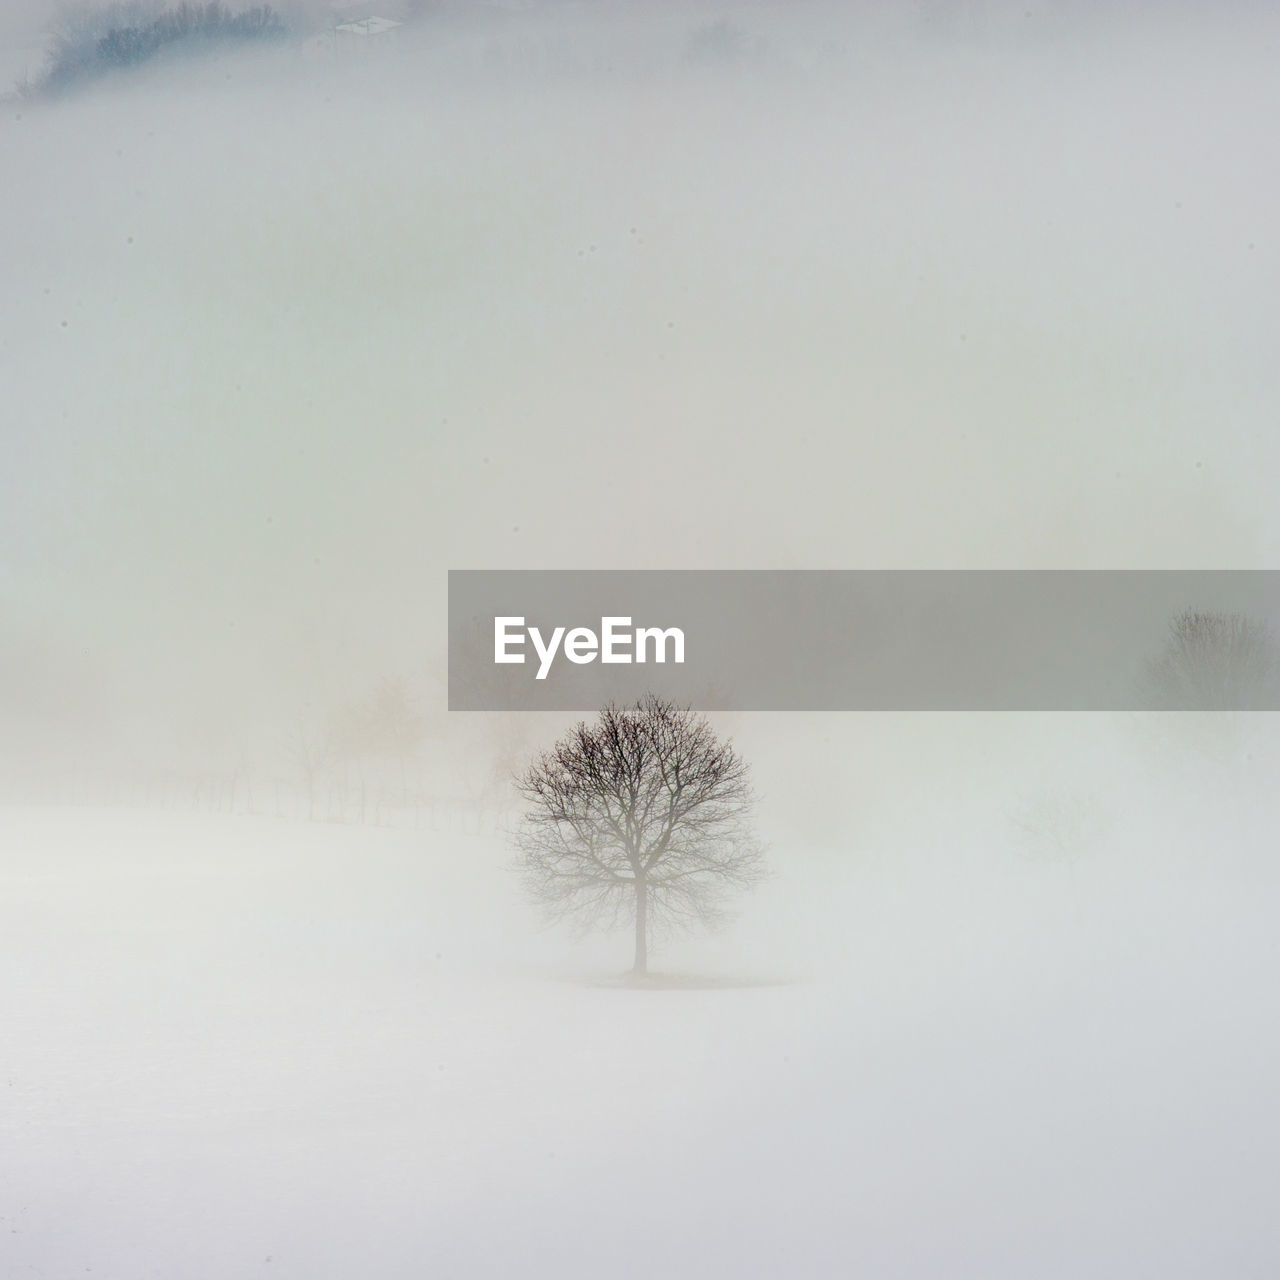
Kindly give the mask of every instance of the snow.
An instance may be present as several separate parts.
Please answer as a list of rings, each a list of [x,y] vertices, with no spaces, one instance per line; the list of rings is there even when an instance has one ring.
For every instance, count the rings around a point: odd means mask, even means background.
[[[778,1277],[867,1280],[1271,1280],[1280,1271],[1277,747],[1177,723],[928,716],[717,716],[754,768],[775,872],[726,934],[659,942],[654,986],[626,986],[627,939],[546,931],[521,904],[494,816],[510,773],[564,727],[534,714],[460,719],[444,709],[449,568],[1273,568],[1280,548],[1275,144],[1279,9],[986,3],[948,20],[928,4],[687,5],[676,4],[425,5],[370,57],[309,58],[298,43],[151,62],[55,98],[8,99],[0,121],[0,298],[0,1280],[444,1280]],[[307,787],[305,743],[395,675],[428,707],[429,740],[410,768],[389,757]],[[9,0],[0,21],[0,95],[43,58],[48,0]]]
[[[0,1179],[5,1276],[274,1277],[845,1275],[910,1276],[1267,1275],[1280,1245],[1274,1214],[1276,1010],[1273,879],[1214,871],[1153,878],[1108,859],[1070,876],[1057,866],[994,857],[982,874],[911,856],[892,873],[815,848],[786,851],[776,879],[728,936],[667,947],[658,967],[687,976],[679,986],[638,990],[607,983],[626,964],[625,938],[577,941],[537,929],[517,900],[500,839],[413,831],[111,809],[0,810],[0,1007],[4,1028]]]

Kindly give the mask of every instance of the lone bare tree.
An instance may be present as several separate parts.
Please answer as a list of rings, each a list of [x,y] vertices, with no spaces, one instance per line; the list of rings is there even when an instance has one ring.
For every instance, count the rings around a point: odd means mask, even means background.
[[[531,765],[517,784],[529,807],[516,838],[526,890],[555,919],[573,919],[586,926],[615,926],[630,918],[634,923],[636,975],[647,973],[648,943],[654,925],[714,924],[724,917],[726,900],[734,890],[747,889],[765,875],[763,848],[750,827],[749,813],[753,800],[748,767],[728,742],[720,742],[706,719],[688,709],[649,694],[631,707],[605,706],[594,726],[583,722]]]

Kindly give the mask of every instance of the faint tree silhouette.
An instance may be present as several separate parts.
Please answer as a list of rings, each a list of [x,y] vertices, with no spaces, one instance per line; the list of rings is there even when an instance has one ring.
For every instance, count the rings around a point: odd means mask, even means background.
[[[318,719],[308,707],[297,714],[286,735],[284,746],[286,754],[302,776],[307,800],[307,820],[314,820],[315,814],[317,785],[323,774],[340,759],[339,741],[331,725]]]
[[[1280,688],[1280,645],[1268,624],[1240,613],[1209,612],[1187,609],[1172,620],[1164,650],[1148,663],[1141,689],[1143,704],[1151,710],[1248,710],[1273,708]]]

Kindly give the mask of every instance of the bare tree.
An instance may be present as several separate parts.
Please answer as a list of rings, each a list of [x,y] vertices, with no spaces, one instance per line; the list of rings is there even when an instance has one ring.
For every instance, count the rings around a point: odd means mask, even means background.
[[[1172,620],[1164,651],[1148,664],[1142,693],[1145,703],[1154,710],[1238,710],[1265,709],[1274,705],[1280,682],[1280,645],[1270,627],[1264,622],[1239,613],[1206,612],[1187,609]]]
[[[427,721],[419,702],[406,681],[399,677],[387,677],[382,679],[361,715],[360,727],[365,748],[372,753],[396,760],[398,764],[401,802],[406,803],[408,799],[407,761],[419,751],[427,736]]]
[[[707,721],[689,709],[650,695],[630,707],[606,706],[593,726],[584,722],[534,762],[516,784],[530,807],[516,837],[526,889],[552,918],[608,927],[632,919],[635,938],[634,973],[647,972],[648,942],[654,927],[718,923],[732,891],[749,888],[765,875],[763,848],[748,823],[753,797],[747,765],[728,742],[719,741]]]
[[[315,817],[316,786],[319,779],[339,758],[338,744],[331,726],[315,717],[308,707],[296,715],[285,737],[284,746],[285,752],[302,775],[306,791],[308,820],[313,821]]]
[[[1073,864],[1085,850],[1097,842],[1108,822],[1105,807],[1094,794],[1064,791],[1048,791],[1025,797],[1008,815],[1024,854],[1041,861],[1063,864]]]

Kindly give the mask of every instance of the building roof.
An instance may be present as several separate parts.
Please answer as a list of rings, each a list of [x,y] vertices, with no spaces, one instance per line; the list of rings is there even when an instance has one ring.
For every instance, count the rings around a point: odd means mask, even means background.
[[[339,24],[334,28],[336,32],[364,37],[380,34],[403,24],[395,20],[374,16],[363,19]]]

